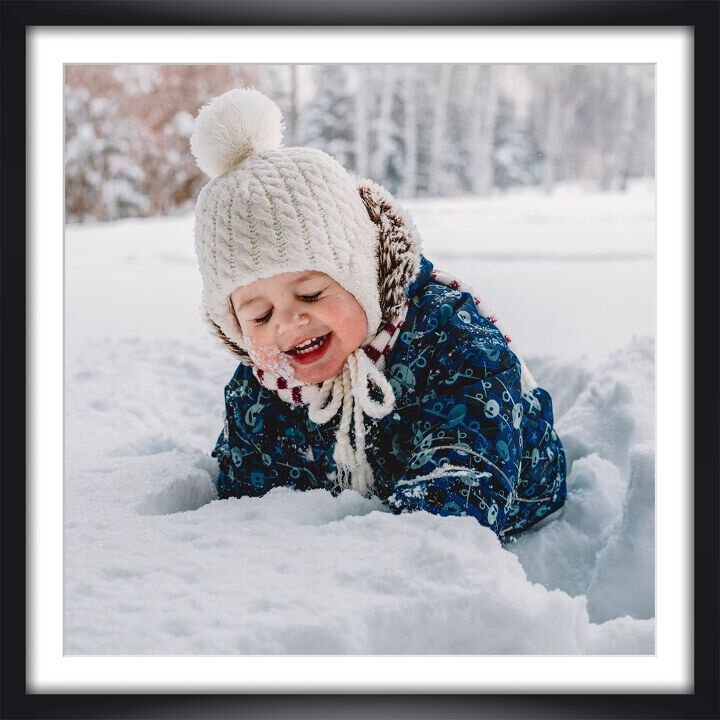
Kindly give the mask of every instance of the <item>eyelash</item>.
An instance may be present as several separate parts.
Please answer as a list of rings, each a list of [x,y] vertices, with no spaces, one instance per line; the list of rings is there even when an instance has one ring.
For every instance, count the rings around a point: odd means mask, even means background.
[[[302,300],[309,303],[316,302],[323,291],[321,290],[314,294],[310,295],[301,296]],[[258,318],[253,321],[255,325],[262,325],[267,323],[271,317],[272,311],[270,310],[263,317]]]

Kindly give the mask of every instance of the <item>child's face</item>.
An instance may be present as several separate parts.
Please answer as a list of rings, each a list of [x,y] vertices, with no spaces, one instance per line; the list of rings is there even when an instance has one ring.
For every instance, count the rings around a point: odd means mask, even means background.
[[[319,383],[336,375],[349,355],[360,346],[367,334],[367,319],[363,309],[354,296],[326,274],[316,271],[281,273],[238,288],[229,296],[247,344],[251,359],[261,369],[309,383]]]

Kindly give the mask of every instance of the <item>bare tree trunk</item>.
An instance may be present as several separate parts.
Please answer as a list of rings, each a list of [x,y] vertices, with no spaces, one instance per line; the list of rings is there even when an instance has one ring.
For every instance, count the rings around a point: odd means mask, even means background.
[[[471,193],[478,194],[479,156],[478,141],[482,132],[482,98],[480,77],[482,69],[480,65],[467,65],[465,71],[465,92],[470,99],[468,111],[467,138],[467,151],[468,173]]]
[[[469,163],[471,190],[476,195],[489,195],[494,185],[494,168],[493,155],[495,136],[495,127],[498,108],[498,97],[496,72],[493,66],[476,66],[470,66],[468,82],[472,98],[468,131],[469,141]]]
[[[483,119],[483,131],[479,145],[480,152],[479,157],[480,164],[479,173],[479,192],[483,195],[489,195],[494,185],[494,158],[495,128],[498,109],[498,92],[497,71],[494,66],[489,66],[486,73],[485,94],[486,98],[484,106]]]
[[[396,81],[396,69],[392,64],[376,68],[382,76],[381,94],[379,101],[378,115],[376,125],[377,129],[375,150],[371,164],[371,171],[375,179],[379,181],[385,176],[386,166],[391,144],[391,129],[390,125],[393,97]]]
[[[417,71],[415,66],[410,64],[404,66],[403,83],[404,127],[404,137],[405,157],[402,193],[404,197],[414,197],[416,190],[417,162],[417,86],[416,81]]]
[[[435,110],[431,144],[431,154],[429,166],[428,188],[431,194],[437,194],[440,189],[440,173],[442,169],[442,161],[445,156],[446,147],[447,108],[452,65],[444,64],[439,67],[439,75],[435,97]]]
[[[355,168],[356,172],[361,179],[368,176],[368,157],[369,153],[368,134],[369,119],[368,114],[368,99],[367,95],[368,89],[367,74],[369,69],[367,65],[351,66],[356,78],[355,111],[353,121]]]
[[[543,166],[542,179],[543,190],[549,194],[553,191],[555,180],[555,168],[560,149],[559,145],[560,137],[560,98],[558,76],[559,69],[555,67],[546,68],[544,89],[545,93],[546,113],[545,135],[543,144],[545,153]]]
[[[616,153],[616,187],[623,192],[627,189],[627,180],[630,173],[631,159],[634,139],[634,131],[638,124],[639,92],[639,78],[636,66],[629,65],[623,68],[623,81],[625,85],[620,121],[619,141]]]

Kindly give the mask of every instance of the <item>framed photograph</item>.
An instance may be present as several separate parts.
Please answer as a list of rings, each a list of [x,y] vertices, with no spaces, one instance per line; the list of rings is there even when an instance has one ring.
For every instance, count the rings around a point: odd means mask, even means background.
[[[243,3],[3,3],[2,266],[3,362],[3,717],[198,717],[487,716],[718,717],[717,441],[718,80],[717,3],[383,3],[281,2]],[[517,363],[518,398],[506,423],[519,431],[518,467],[525,490],[492,504],[463,464],[478,453],[466,404],[447,406],[426,387],[429,427],[413,426],[413,453],[398,450],[415,479],[390,473],[390,425],[356,424],[379,407],[341,383],[327,386],[350,428],[331,485],[304,484],[280,447],[317,458],[327,450],[304,438],[325,419],[298,430],[280,402],[262,416],[262,397],[283,398],[284,374],[268,389],[248,321],[233,303],[240,341],[212,311],[212,283],[227,273],[202,245],[227,218],[232,239],[234,203],[224,206],[215,178],[228,175],[242,193],[241,163],[268,149],[286,183],[296,221],[272,201],[274,179],[264,181],[268,228],[282,228],[281,270],[297,229],[310,254],[309,223],[332,224],[342,179],[324,200],[314,174],[346,172],[384,242],[387,219],[422,261],[413,275],[468,300],[459,320],[496,333]],[[411,354],[418,323],[409,279],[403,314],[387,316],[381,286],[380,307],[389,338],[378,358],[407,347],[407,364],[372,360],[364,380],[391,394],[402,414],[402,390],[429,361],[440,378],[453,348]],[[267,116],[263,129],[223,116],[252,137],[232,162],[205,126],[216,100],[243,90]],[[440,468],[456,468],[464,504],[424,469],[430,441],[450,452]],[[372,316],[374,305],[361,294],[362,265],[345,277],[341,249],[327,272]],[[552,496],[530,490],[542,448],[560,464]],[[393,492],[358,491],[363,460],[395,482]],[[536,453],[526,417],[548,399],[545,445]],[[250,453],[227,444],[234,420],[251,428]],[[498,457],[513,456],[502,435],[492,435]],[[294,408],[305,390],[299,382],[284,402]],[[466,383],[474,355],[466,354],[458,367]],[[248,201],[247,227],[264,238]],[[250,256],[274,257],[265,238]],[[253,275],[266,284],[274,276],[264,266]],[[265,177],[258,168],[246,171],[249,184]],[[489,395],[477,406],[494,419]],[[258,385],[237,380],[250,367]],[[246,406],[227,399],[260,394]],[[282,332],[278,303],[272,331]],[[311,190],[293,196],[300,179]]]

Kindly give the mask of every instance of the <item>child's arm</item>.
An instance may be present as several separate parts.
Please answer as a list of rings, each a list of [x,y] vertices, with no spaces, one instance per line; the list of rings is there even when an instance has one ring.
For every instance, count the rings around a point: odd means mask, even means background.
[[[216,489],[219,499],[225,499],[232,495],[230,489],[234,484],[233,472],[232,465],[230,461],[230,450],[225,427],[221,432],[212,451],[211,456],[217,459],[219,470],[216,483]]]
[[[223,428],[218,437],[211,455],[217,459],[219,469],[216,487],[219,499],[224,499],[236,495],[239,487],[239,478],[234,477],[237,467],[232,458],[232,451],[229,428],[229,419],[232,415],[232,408],[228,397],[229,385],[225,389],[225,416]]]
[[[307,444],[307,430],[284,402],[268,390],[261,387],[253,377],[251,370],[241,365],[225,388],[225,413],[224,426],[211,455],[217,459],[219,467],[217,491],[220,498],[253,496],[260,497],[275,487],[283,486],[301,490],[321,487],[325,474]]]
[[[453,312],[430,343],[424,342],[414,350],[419,354],[426,344],[432,355],[424,387],[418,391],[419,409],[410,429],[407,470],[397,482],[389,499],[390,508],[397,513],[421,509],[440,515],[472,515],[499,534],[506,525],[507,513],[515,499],[522,456],[521,420],[523,411],[519,360],[509,349],[498,329],[478,314],[471,298],[453,302]]]
[[[267,468],[262,461],[265,455],[260,431],[253,437],[251,422],[261,422],[252,409],[259,406],[251,381],[251,374],[241,364],[224,390],[225,414],[223,426],[211,455],[217,459],[219,467],[217,490],[220,499],[235,497],[263,495],[270,488],[267,484]]]

